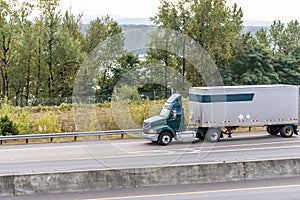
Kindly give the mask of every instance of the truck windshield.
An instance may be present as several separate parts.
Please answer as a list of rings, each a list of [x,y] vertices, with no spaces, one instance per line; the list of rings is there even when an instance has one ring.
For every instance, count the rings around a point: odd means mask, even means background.
[[[163,108],[160,113],[160,116],[165,118],[169,117],[170,111],[169,109],[165,108]]]

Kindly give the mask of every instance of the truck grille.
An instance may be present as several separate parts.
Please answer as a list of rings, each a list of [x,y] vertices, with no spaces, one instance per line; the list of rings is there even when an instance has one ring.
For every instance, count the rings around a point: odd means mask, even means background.
[[[151,129],[151,124],[146,122],[144,122],[143,127],[143,132],[147,132],[148,131]]]

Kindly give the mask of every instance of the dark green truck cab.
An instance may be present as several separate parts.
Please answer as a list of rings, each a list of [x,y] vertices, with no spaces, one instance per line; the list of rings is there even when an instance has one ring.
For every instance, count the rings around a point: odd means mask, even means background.
[[[167,101],[161,111],[159,115],[149,118],[144,121],[143,128],[143,134],[144,138],[148,139],[155,143],[158,142],[159,144],[166,145],[170,143],[172,139],[177,137],[176,133],[182,131],[184,128],[184,111],[182,107],[182,102],[180,94],[173,94]]]

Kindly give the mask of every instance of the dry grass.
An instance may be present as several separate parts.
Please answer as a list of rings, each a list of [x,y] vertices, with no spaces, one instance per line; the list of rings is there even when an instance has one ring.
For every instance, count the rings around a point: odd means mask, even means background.
[[[55,121],[52,118],[46,119],[46,125],[56,122],[59,127],[59,132],[79,132],[98,131],[126,129],[140,129],[142,126],[143,120],[150,117],[158,114],[165,101],[161,99],[160,101],[130,102],[107,103],[94,105],[67,105],[65,104],[60,106],[46,107],[5,107],[6,110],[0,110],[1,113],[8,113],[12,119],[18,119],[21,124],[23,119],[25,123],[29,123],[23,127],[28,127],[28,129],[24,134],[29,134],[36,133],[38,123],[36,123],[39,119],[43,118],[50,113],[55,117]],[[138,134],[123,134],[125,135],[116,134],[118,135],[96,136],[83,137],[77,136],[76,141],[109,140],[128,139],[141,138],[142,136]],[[66,138],[41,139],[33,139],[28,141],[29,144],[44,143],[55,142],[53,143],[70,142],[74,142],[76,138],[72,137],[64,137]],[[26,144],[26,140],[20,140],[16,141],[3,141],[3,145],[18,144]],[[265,131],[266,127],[251,127],[251,132],[260,131]],[[250,128],[239,128],[234,132],[249,132]],[[185,108],[185,112],[188,112],[187,100],[183,98],[183,103]],[[28,116],[20,119],[20,113],[27,113],[23,116]],[[54,133],[54,131],[48,128],[46,133]]]

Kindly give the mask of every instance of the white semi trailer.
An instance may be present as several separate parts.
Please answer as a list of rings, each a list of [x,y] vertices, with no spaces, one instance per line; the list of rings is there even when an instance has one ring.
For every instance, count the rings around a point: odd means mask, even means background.
[[[297,134],[297,126],[299,123],[299,87],[291,85],[253,85],[251,86],[194,87],[190,88],[189,93],[189,125],[184,124],[184,110],[182,107],[181,94],[174,94],[168,99],[159,116],[152,117],[144,121],[143,130],[143,134],[145,138],[163,145],[169,144],[173,138],[179,140],[184,140],[188,138],[195,138],[204,139],[210,142],[218,142],[224,134],[231,135],[237,127],[245,127],[266,126],[268,134],[275,135],[279,134],[283,137],[287,138]]]

